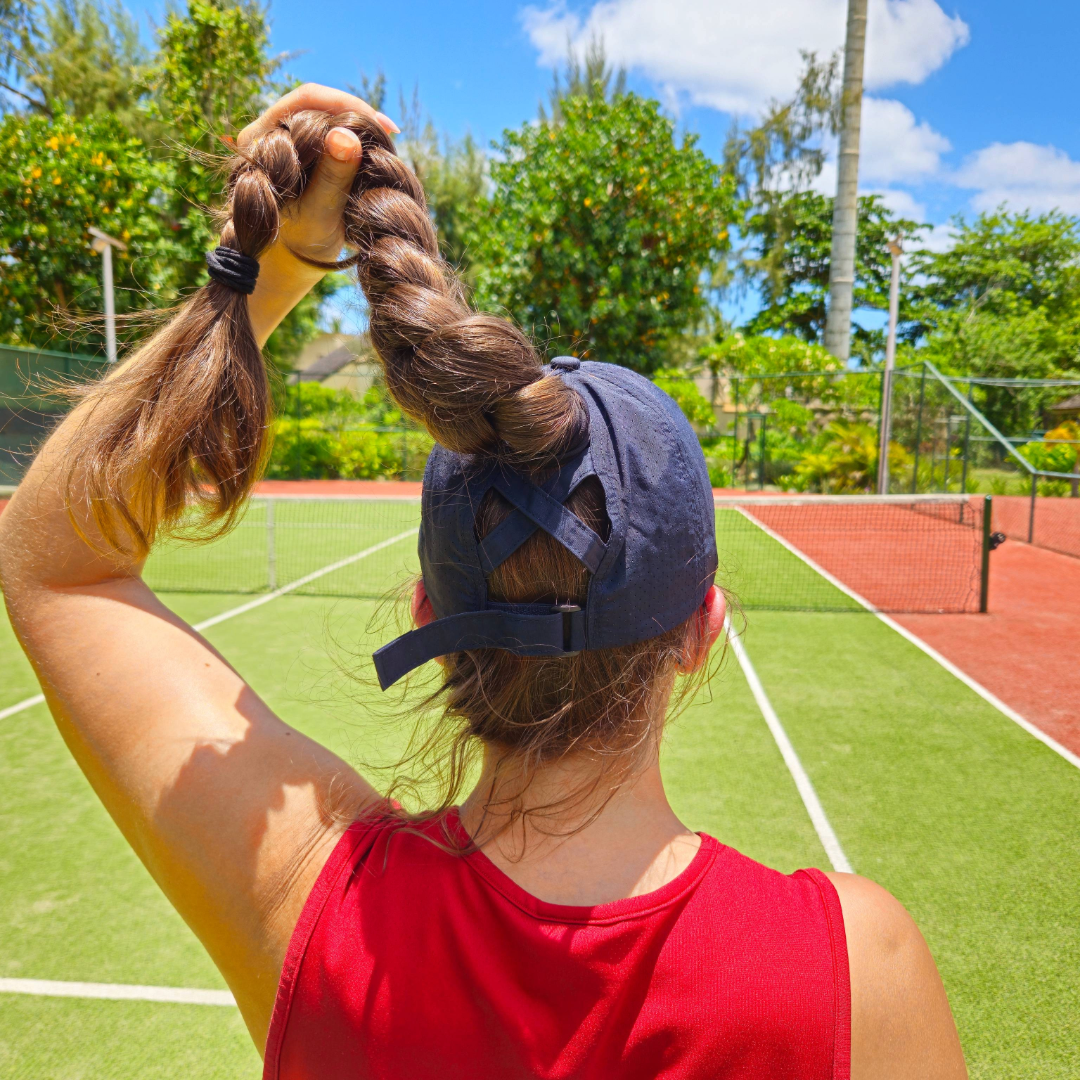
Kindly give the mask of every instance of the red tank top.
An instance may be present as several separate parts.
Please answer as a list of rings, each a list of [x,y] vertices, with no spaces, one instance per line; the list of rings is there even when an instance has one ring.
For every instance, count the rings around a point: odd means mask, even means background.
[[[817,869],[784,876],[705,836],[689,867],[656,892],[592,908],[545,903],[519,888],[481,852],[459,856],[396,824],[354,824],[340,840],[308,898],[288,949],[266,1045],[264,1080],[614,1080],[752,1080],[849,1080],[850,1015],[847,953],[840,903],[831,882]],[[442,839],[441,825],[431,822],[418,830]],[[446,825],[461,831],[455,812]]]

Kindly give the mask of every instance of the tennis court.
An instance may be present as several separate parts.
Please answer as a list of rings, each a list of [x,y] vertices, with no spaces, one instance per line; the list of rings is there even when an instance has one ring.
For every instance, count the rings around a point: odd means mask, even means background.
[[[1080,770],[1012,722],[853,598],[851,591],[897,611],[866,579],[844,591],[829,580],[847,575],[836,539],[805,560],[795,553],[836,516],[809,528],[805,512],[721,504],[717,511],[722,573],[747,604],[743,668],[731,651],[705,694],[670,726],[665,746],[665,772],[674,806],[687,822],[784,871],[807,864],[830,868],[821,820],[852,867],[884,884],[909,907],[926,935],[946,982],[973,1077],[1074,1078],[1080,1034],[1080,875]],[[226,1005],[140,999],[169,993],[130,987],[195,989],[200,1001],[219,1001],[225,985],[96,802],[41,705],[18,706],[38,693],[36,683],[5,621],[0,630],[0,991],[0,1076],[46,1078],[257,1077],[259,1061],[236,1011]],[[356,763],[393,761],[406,730],[364,707],[373,691],[347,677],[381,641],[368,626],[383,596],[414,569],[418,503],[409,499],[257,501],[237,531],[210,548],[174,547],[155,556],[147,574],[172,607],[192,623],[208,623],[206,634],[282,716]],[[951,610],[977,610],[981,523],[946,521],[950,542],[925,508],[899,517],[892,508],[878,521],[893,546],[926,553],[937,568],[953,557]],[[865,516],[844,525],[850,566],[866,567],[855,545],[873,543]],[[774,735],[777,722],[789,741],[786,760]],[[816,824],[806,806],[808,789],[820,807]],[[918,603],[942,605],[940,588]],[[804,769],[801,791],[789,766]],[[747,670],[761,683],[756,699]]]

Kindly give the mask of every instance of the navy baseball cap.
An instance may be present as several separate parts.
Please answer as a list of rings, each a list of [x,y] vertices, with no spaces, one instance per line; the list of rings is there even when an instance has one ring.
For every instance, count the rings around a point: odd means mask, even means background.
[[[617,365],[558,357],[548,367],[583,398],[588,416],[588,437],[539,483],[499,462],[456,453],[436,444],[429,458],[424,476],[419,551],[424,583],[436,619],[380,648],[372,657],[383,690],[426,661],[460,651],[496,647],[522,656],[558,656],[631,644],[660,635],[686,621],[703,602],[718,568],[713,497],[704,457],[695,433],[672,398],[643,376]],[[540,528],[562,543],[591,573],[584,606],[500,603],[489,600],[486,577]],[[606,542],[563,505],[570,494],[590,476],[602,485],[610,528]],[[480,541],[474,523],[482,499],[495,488],[515,509]]]

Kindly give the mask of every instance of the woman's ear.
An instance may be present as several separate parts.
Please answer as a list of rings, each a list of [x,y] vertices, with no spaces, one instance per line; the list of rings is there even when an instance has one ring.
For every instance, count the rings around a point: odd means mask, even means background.
[[[705,663],[711,649],[724,629],[726,610],[726,599],[723,591],[714,584],[710,587],[696,616],[704,625],[699,624],[698,646],[692,654],[687,654],[679,667],[680,671],[689,674],[701,668]]]
[[[411,605],[411,614],[413,621],[417,628],[422,627],[435,620],[435,616],[431,602],[426,592],[423,579],[419,578],[415,583]]]

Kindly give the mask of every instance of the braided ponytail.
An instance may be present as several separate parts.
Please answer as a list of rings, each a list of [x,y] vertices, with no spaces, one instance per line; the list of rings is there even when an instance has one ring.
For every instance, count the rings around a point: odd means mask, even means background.
[[[355,266],[369,305],[371,338],[385,368],[387,389],[406,415],[425,426],[436,440],[459,453],[500,456],[520,468],[543,469],[580,440],[586,419],[580,399],[555,376],[544,377],[539,356],[524,334],[507,321],[471,310],[452,268],[442,259],[420,182],[395,153],[391,139],[374,121],[352,113],[335,116],[309,110],[289,117],[234,159],[220,221],[221,245],[256,260],[278,237],[283,205],[300,198],[320,159],[326,135],[334,127],[349,127],[361,141],[364,154],[344,214],[346,242],[355,253],[341,262],[311,264],[327,270]],[[242,293],[213,279],[184,304],[175,318],[107,379],[84,389],[86,420],[73,434],[67,458],[69,502],[78,476],[79,494],[107,541],[146,553],[160,530],[172,528],[194,504],[210,537],[229,529],[264,465],[269,446],[270,396],[265,368]]]
[[[471,310],[453,269],[441,258],[421,183],[394,152],[391,140],[378,125],[357,117],[338,117],[321,123],[352,128],[361,140],[364,154],[345,214],[346,242],[357,251],[351,259],[369,304],[371,340],[384,365],[388,390],[405,414],[424,425],[437,441],[456,452],[502,456],[522,468],[543,468],[580,440],[586,418],[579,398],[556,376],[543,377],[539,355],[522,332],[505,320]],[[295,119],[294,133],[313,122],[309,113]]]

